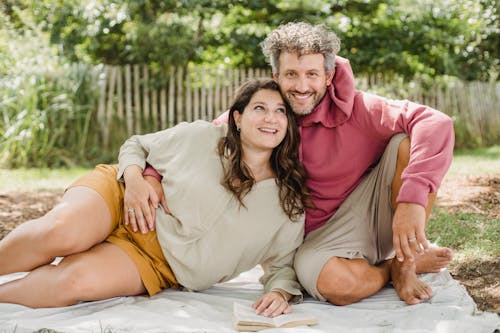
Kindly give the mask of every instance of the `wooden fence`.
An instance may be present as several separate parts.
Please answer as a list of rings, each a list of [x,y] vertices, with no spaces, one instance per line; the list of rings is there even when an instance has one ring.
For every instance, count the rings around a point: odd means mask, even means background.
[[[183,121],[192,121],[198,119],[212,120],[226,110],[238,86],[248,79],[256,77],[270,77],[270,71],[259,69],[250,69],[196,68],[189,69],[172,67],[167,70],[159,71],[154,71],[146,66],[131,65],[121,67],[113,66],[105,66],[99,80],[99,88],[100,92],[97,110],[98,121],[102,130],[104,145],[108,143],[111,130],[115,121],[125,124],[128,136],[167,128]]]
[[[122,67],[104,66],[98,83],[100,92],[97,110],[97,116],[105,147],[110,139],[110,133],[117,128],[126,129],[126,136],[154,131],[170,127],[182,121],[190,121],[198,119],[212,120],[227,108],[236,88],[247,79],[255,77],[270,77],[270,71],[258,69],[218,68],[195,67],[155,70],[141,65],[128,65]],[[500,137],[500,83],[468,82],[455,81],[444,84],[437,83],[425,90],[417,83],[404,83],[397,79],[385,79],[378,76],[367,77],[359,76],[356,83],[358,88],[394,98],[404,98],[428,105],[448,114],[455,119],[455,125],[464,127],[473,135],[495,132],[493,136]]]

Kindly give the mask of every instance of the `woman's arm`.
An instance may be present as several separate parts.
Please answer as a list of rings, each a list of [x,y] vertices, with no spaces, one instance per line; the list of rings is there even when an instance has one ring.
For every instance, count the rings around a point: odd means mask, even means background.
[[[135,232],[139,230],[144,233],[155,229],[155,210],[160,203],[165,209],[166,205],[160,183],[146,172],[146,177],[142,177],[143,169],[150,164],[146,163],[152,158],[157,157],[161,147],[162,156],[168,154],[168,150],[164,149],[169,146],[170,130],[165,130],[159,132],[142,135],[136,135],[126,140],[120,149],[119,160],[119,169],[118,178],[124,180],[125,184],[124,207],[125,223],[130,225]],[[156,176],[161,179],[161,175],[155,171]],[[124,174],[127,169],[127,175]],[[161,196],[157,195],[161,192]],[[129,169],[132,166],[136,167]]]
[[[299,303],[302,299],[301,287],[297,280],[297,276],[293,267],[293,262],[296,250],[303,241],[304,224],[302,219],[301,221],[287,223],[279,230],[273,243],[272,252],[268,254],[268,259],[261,263],[261,265],[264,271],[264,275],[260,278],[260,282],[264,285],[265,294],[256,301],[253,306],[257,313],[265,316],[269,316],[273,317],[282,314],[289,313],[291,310],[289,303]]]

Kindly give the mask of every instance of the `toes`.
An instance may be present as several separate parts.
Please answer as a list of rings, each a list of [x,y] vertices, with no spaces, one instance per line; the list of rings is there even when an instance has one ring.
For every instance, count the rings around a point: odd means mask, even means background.
[[[426,300],[432,297],[432,288],[426,284],[422,283],[417,287],[416,293],[418,298],[422,300]]]
[[[449,258],[449,260],[451,260],[452,254],[452,250],[448,248],[444,247],[436,249],[436,256],[439,257]]]
[[[420,303],[420,300],[418,298],[412,297],[405,300],[405,302],[409,305],[415,305]]]

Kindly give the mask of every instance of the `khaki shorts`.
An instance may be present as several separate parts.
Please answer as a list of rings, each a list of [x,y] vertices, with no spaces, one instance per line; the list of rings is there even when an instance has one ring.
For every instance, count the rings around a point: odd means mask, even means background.
[[[322,268],[331,257],[338,257],[352,259],[364,259],[372,265],[377,264],[394,256],[392,237],[392,220],[393,214],[391,202],[392,182],[395,170],[399,144],[407,136],[403,134],[397,134],[390,141],[379,163],[345,200],[334,215],[321,227],[309,233],[296,253],[294,265],[299,281],[306,291],[315,298],[323,301],[327,300],[317,291],[317,281]]]
[[[92,189],[99,193],[105,201],[110,211],[111,215],[112,226],[108,237],[106,241],[119,247],[129,255],[136,265],[141,277],[143,283],[149,295],[151,296],[166,288],[178,288],[180,287],[173,273],[164,256],[158,241],[156,231],[151,231],[146,234],[135,232],[128,226],[124,225],[124,184],[116,180],[118,169],[117,165],[96,165],[94,170],[78,179],[68,187],[84,186]]]

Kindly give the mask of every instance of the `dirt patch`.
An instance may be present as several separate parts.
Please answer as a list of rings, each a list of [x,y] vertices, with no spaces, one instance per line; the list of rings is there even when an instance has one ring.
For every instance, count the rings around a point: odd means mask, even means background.
[[[452,211],[460,211],[478,214],[494,219],[500,219],[500,176],[467,177],[447,176],[444,180],[438,196],[437,206],[446,207]],[[455,261],[449,270],[454,278],[464,285],[478,306],[479,310],[500,313],[500,263],[500,258],[484,260],[478,259],[471,261]],[[38,191],[36,192],[16,192],[0,193],[0,239],[22,222],[41,216],[57,203],[63,193],[52,191]]]

